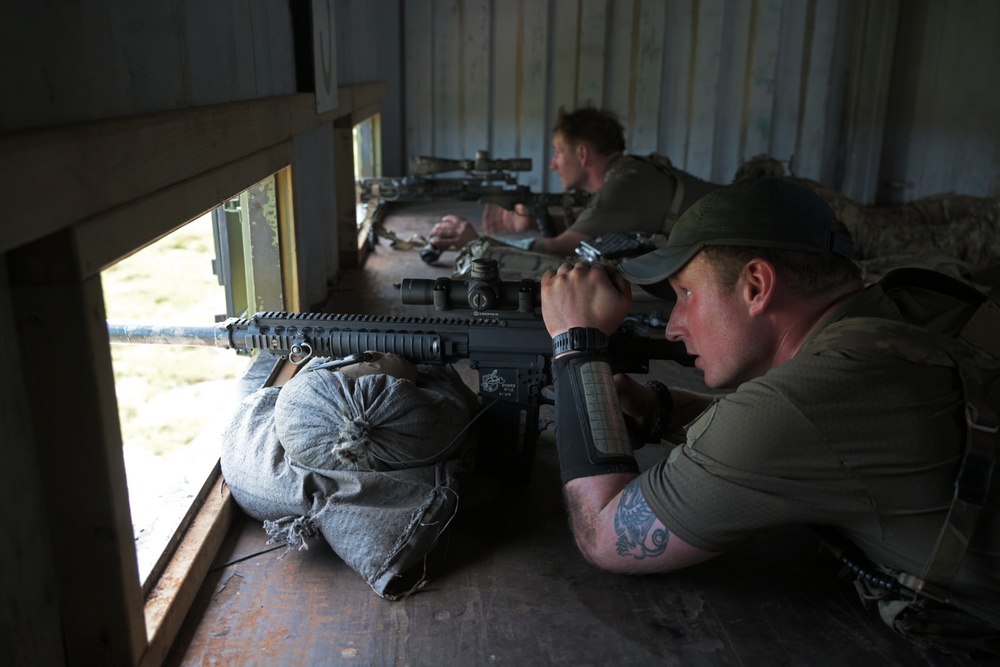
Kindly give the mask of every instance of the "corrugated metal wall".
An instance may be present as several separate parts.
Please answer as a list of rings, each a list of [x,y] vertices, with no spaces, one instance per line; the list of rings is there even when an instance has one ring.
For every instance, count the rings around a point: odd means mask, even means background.
[[[570,108],[589,102],[614,110],[624,121],[629,152],[665,154],[679,167],[715,182],[730,182],[742,161],[764,152],[784,162],[799,176],[818,180],[864,202],[874,202],[881,181],[910,182],[907,198],[948,190],[981,195],[1000,195],[997,124],[1000,94],[996,87],[998,54],[996,42],[1000,3],[990,0],[708,0],[405,0],[402,4],[403,133],[406,154],[461,158],[486,148],[495,157],[531,157],[535,168],[520,179],[534,188],[560,190],[559,182],[546,170],[551,157],[550,130],[559,106]],[[947,135],[964,137],[957,145],[976,144],[976,150],[943,177],[915,166],[953,155],[957,149],[925,140],[924,124],[947,120]],[[953,109],[956,90],[969,102],[961,119]],[[959,57],[953,50],[971,47],[973,51]],[[883,161],[883,146],[894,152]]]

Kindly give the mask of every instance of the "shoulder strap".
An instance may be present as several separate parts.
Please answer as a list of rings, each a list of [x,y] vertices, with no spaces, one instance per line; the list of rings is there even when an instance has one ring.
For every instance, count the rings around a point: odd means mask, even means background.
[[[956,368],[961,379],[965,398],[966,450],[955,485],[955,493],[947,516],[921,576],[900,574],[900,584],[944,602],[950,601],[949,588],[961,564],[979,521],[981,511],[986,503],[997,455],[999,418],[986,392],[985,372],[993,370],[993,382],[1000,381],[1000,357],[996,334],[986,335],[989,328],[996,332],[1000,314],[994,302],[988,300],[981,305],[956,338],[903,322],[879,318],[849,318],[829,325],[802,349],[804,353],[815,354],[836,349],[867,349],[894,356],[916,363]]]
[[[674,182],[674,194],[669,211],[666,217],[666,223],[663,228],[668,232],[680,216],[680,211],[684,197],[684,185],[680,177],[668,157],[655,153],[651,153],[648,157],[634,156],[653,165],[663,173],[671,177]]]

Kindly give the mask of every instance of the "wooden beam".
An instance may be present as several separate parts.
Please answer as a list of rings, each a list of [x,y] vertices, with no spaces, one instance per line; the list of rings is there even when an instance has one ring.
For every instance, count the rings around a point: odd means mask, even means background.
[[[356,105],[368,107],[386,95],[384,81],[340,87],[338,109],[316,115],[314,94],[309,93],[173,111],[0,135],[0,196],[5,202],[5,214],[0,221],[0,252],[6,251],[120,206],[133,202],[264,150],[318,126],[350,114]]]
[[[181,182],[163,189],[147,197],[129,203],[79,223],[71,228],[77,244],[80,259],[81,279],[96,275],[116,262],[167,235],[248,188],[287,167],[293,159],[292,141],[286,141],[212,170],[196,179]]]
[[[8,253],[14,317],[17,324],[17,342],[39,475],[45,480],[44,507],[53,544],[54,570],[67,664],[134,665],[147,642],[142,613],[143,601],[136,558],[110,350],[100,278],[80,282],[65,279],[78,273],[74,247],[70,235],[64,232],[44,239],[44,254],[27,249]],[[35,259],[40,256],[46,257],[41,267]]]
[[[148,646],[139,663],[143,667],[157,667],[163,663],[206,576],[237,511],[236,505],[227,486],[223,482],[221,473],[217,471],[210,491],[167,567],[148,597],[144,609],[148,638]]]

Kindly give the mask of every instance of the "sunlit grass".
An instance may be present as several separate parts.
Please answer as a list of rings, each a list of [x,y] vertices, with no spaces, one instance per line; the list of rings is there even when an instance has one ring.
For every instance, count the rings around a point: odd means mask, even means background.
[[[230,400],[233,392],[230,382],[241,374],[247,360],[231,351],[207,347],[115,344],[111,348],[120,418],[124,446],[161,456],[177,453],[195,437],[206,420]],[[102,278],[108,321],[171,324],[211,325],[217,314],[225,313],[225,292],[212,271],[214,248],[210,216],[204,216],[105,271]]]

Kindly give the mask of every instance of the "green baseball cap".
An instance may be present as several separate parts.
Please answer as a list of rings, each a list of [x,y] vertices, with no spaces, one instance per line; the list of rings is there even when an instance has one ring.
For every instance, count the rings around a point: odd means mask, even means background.
[[[680,270],[704,247],[714,245],[782,248],[820,254],[834,252],[850,259],[855,259],[855,248],[849,232],[822,197],[807,187],[782,178],[743,179],[709,194],[699,200],[678,219],[670,232],[666,245],[652,252],[622,263],[618,271],[628,280],[639,285],[652,285],[663,281]]]

